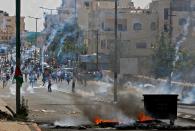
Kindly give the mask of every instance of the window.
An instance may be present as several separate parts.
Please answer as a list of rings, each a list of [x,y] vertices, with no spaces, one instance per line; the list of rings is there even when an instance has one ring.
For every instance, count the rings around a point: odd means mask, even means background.
[[[122,29],[122,24],[118,24],[118,30],[121,31],[122,31],[123,27]]]
[[[122,24],[118,24],[118,30],[121,31],[126,31],[127,29],[127,27],[126,26]]]
[[[133,25],[133,29],[136,31],[142,30],[142,24],[138,23],[136,23]]]
[[[85,1],[84,4],[86,8],[89,8],[89,2],[87,1]]]
[[[181,18],[180,20],[179,18],[179,25],[182,26],[186,24],[187,24],[187,20],[185,18]]]
[[[102,30],[104,30],[104,22],[102,22],[101,27],[102,25]]]
[[[105,49],[106,47],[106,40],[101,40],[101,49]]]
[[[138,42],[140,43],[136,43],[136,48],[142,49],[147,48],[147,44],[144,42]]]
[[[150,26],[151,30],[154,31],[156,30],[156,23],[154,22],[152,22]]]
[[[164,32],[168,32],[169,30],[169,28],[167,24],[164,24]]]
[[[164,8],[164,20],[168,20],[169,16],[169,9],[168,8]]]
[[[115,40],[107,40],[107,49],[111,49],[111,46],[114,44]]]
[[[192,6],[191,5],[191,0],[172,0],[172,10],[175,11],[189,11]]]

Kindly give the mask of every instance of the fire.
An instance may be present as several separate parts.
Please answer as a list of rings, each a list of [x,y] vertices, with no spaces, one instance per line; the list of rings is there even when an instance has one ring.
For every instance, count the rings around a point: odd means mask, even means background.
[[[153,118],[147,115],[143,112],[142,112],[138,114],[138,119],[141,123],[142,122],[150,120],[155,120]]]
[[[107,120],[99,119],[101,118],[97,116],[96,118],[95,116],[95,124],[97,125],[103,123],[119,123],[115,120]]]

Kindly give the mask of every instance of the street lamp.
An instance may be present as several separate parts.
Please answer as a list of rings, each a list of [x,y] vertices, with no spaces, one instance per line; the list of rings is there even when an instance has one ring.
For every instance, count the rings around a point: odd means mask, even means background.
[[[35,58],[34,62],[36,63],[37,51],[36,53],[37,40],[37,23],[39,19],[42,19],[37,17],[28,16],[28,18],[31,18],[36,20],[36,29],[35,40],[36,38],[35,47],[35,52],[34,56],[35,54]]]
[[[170,0],[170,4],[169,19],[169,34],[170,44],[171,46],[173,42],[172,41],[172,37],[173,33],[172,35],[173,31],[173,26],[172,23],[173,25],[172,18],[173,16],[177,16],[172,14],[174,13],[172,12],[173,8],[173,2],[174,1]],[[172,87],[172,83],[171,85],[172,79],[172,74],[173,72],[172,69],[169,73],[168,79],[167,82],[168,86]],[[172,64],[169,66],[173,66],[171,67],[174,68],[173,65],[173,61]]]
[[[50,11],[50,15],[54,14],[53,13],[53,11],[65,11],[65,9],[55,9],[44,7],[38,7],[44,10],[49,10]]]
[[[118,3],[117,2],[119,1],[115,0],[115,42],[114,57],[114,102],[116,103],[118,98],[117,97],[117,79],[118,75],[117,72],[118,68],[117,70],[118,66],[118,54],[117,39],[117,23],[118,25],[117,21],[118,23],[117,18],[117,9]]]
[[[114,60],[113,64],[114,63],[113,67],[114,75],[114,103],[116,103],[118,99],[117,92],[117,87],[118,81],[117,83],[118,79],[118,48],[117,41],[118,43],[117,34],[118,27],[117,29],[118,23],[117,16],[118,4],[118,0],[115,0],[115,8],[114,6],[115,14],[115,18],[114,29],[115,27],[114,31],[115,41],[114,45],[115,43],[114,50]],[[107,0],[103,0],[101,1],[105,1]]]
[[[52,14],[52,13],[54,10],[58,10],[59,9],[54,9],[43,7],[39,7],[42,9],[50,10],[51,12],[51,16]]]

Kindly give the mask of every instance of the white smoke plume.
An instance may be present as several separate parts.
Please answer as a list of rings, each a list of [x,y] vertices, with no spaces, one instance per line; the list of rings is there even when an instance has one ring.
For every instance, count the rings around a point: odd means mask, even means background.
[[[178,41],[176,42],[175,53],[175,60],[173,62],[173,66],[174,68],[176,63],[179,59],[179,51],[182,43],[185,41],[189,31],[190,19],[190,17],[188,17],[187,20],[187,22],[183,27],[182,31],[178,37],[180,37]],[[173,77],[173,71],[171,74],[171,77]]]
[[[95,116],[96,117],[100,117],[101,119],[116,120],[122,123],[131,123],[135,122],[136,119],[137,121],[137,117],[140,112],[144,112],[143,104],[142,100],[141,93],[133,89],[126,88],[126,89],[123,88],[119,89],[118,96],[118,100],[117,104],[113,104],[113,94],[112,89],[113,91],[113,87],[112,83],[109,83],[100,81],[95,83],[98,85],[94,87],[90,86],[90,88],[86,89],[88,87],[84,87],[85,89],[77,91],[77,94],[83,99],[74,98],[76,104],[78,109],[81,110],[86,118],[93,123],[94,123]],[[106,79],[111,79],[108,81],[113,81],[111,80],[113,79],[108,76],[107,75]],[[88,104],[87,100],[88,101],[91,100]]]
[[[135,94],[139,95],[141,98],[143,94],[178,94],[179,96],[179,103],[191,104],[195,102],[195,96],[194,98],[195,91],[194,86],[188,83],[177,82],[173,82],[171,89],[169,85],[168,87],[165,80],[160,81],[156,80],[154,81],[157,81],[156,84],[151,84],[153,80],[150,80],[146,82],[144,82],[140,80],[140,82],[138,81],[133,81],[133,79],[130,83],[130,81],[125,83],[124,86],[126,88],[130,90],[134,90],[134,92],[139,92]]]
[[[62,2],[61,7],[68,8],[74,8],[75,6],[75,0],[62,0]]]
[[[189,104],[195,103],[195,94],[194,96],[195,92],[195,88],[191,88],[193,89],[188,90],[188,92],[186,96],[182,99],[182,103]]]
[[[54,29],[52,30],[50,35],[46,46],[45,45],[45,50],[47,50],[47,49],[53,41],[57,33],[58,29]]]

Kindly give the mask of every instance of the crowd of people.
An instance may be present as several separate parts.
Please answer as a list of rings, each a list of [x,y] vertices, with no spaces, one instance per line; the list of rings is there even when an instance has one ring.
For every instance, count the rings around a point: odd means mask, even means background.
[[[68,71],[64,68],[60,67],[55,69],[49,68],[51,67],[47,68],[47,67],[42,70],[41,65],[37,64],[32,63],[34,62],[27,62],[23,64],[22,64],[20,68],[23,75],[24,82],[28,83],[33,89],[37,83],[37,80],[42,80],[42,86],[45,86],[47,83],[48,91],[48,92],[52,92],[52,83],[56,83],[66,81],[69,86],[70,82],[72,85],[72,92],[76,91],[75,90],[76,81],[80,82],[81,85],[82,83],[85,87],[87,85],[87,81],[88,79],[86,73],[82,73],[74,70],[74,72],[72,68],[72,71]],[[0,73],[0,79],[2,82],[3,88],[6,87],[8,81],[12,81],[14,84],[14,64],[11,63],[13,62],[7,61],[3,63],[5,64],[1,64]],[[96,79],[98,79],[101,77],[101,73],[99,72],[95,72],[96,76],[97,76]]]
[[[7,84],[8,81],[11,80],[12,76],[13,78],[14,68],[11,61],[3,59],[1,59],[0,62],[0,79],[2,83],[2,87],[5,88]]]

